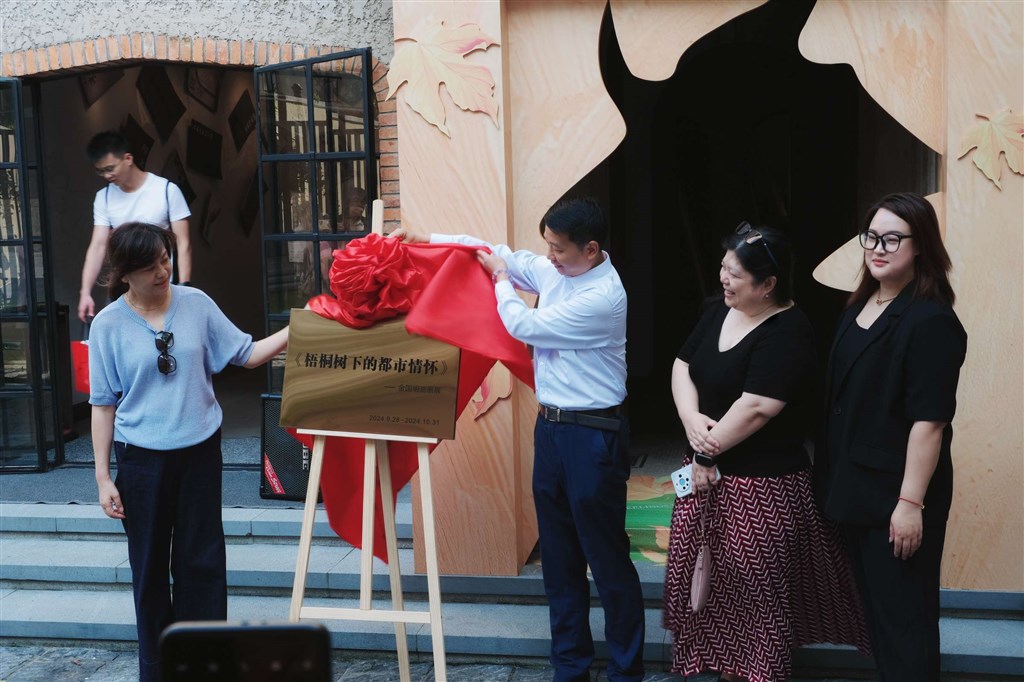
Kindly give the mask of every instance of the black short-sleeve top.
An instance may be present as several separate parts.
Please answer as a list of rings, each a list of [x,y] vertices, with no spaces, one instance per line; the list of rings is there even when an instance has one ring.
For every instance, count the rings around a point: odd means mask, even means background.
[[[950,305],[914,296],[914,287],[910,284],[866,330],[855,322],[864,305],[851,306],[844,314],[831,355],[826,410],[824,416],[825,436],[816,455],[816,485],[826,515],[838,522],[886,527],[899,498],[905,474],[909,437],[914,424],[921,421],[944,423],[938,461],[925,494],[924,525],[946,523],[952,499],[953,473],[951,449],[959,374],[966,358],[967,334]]]
[[[723,475],[762,477],[784,476],[811,466],[804,443],[811,434],[816,396],[816,355],[813,328],[805,314],[795,305],[766,319],[729,350],[719,351],[718,345],[722,326],[729,309],[724,303],[717,303],[706,311],[676,357],[688,364],[690,376],[697,390],[700,412],[718,421],[744,392],[784,401],[786,406],[761,428],[746,439],[718,456],[719,469]]]

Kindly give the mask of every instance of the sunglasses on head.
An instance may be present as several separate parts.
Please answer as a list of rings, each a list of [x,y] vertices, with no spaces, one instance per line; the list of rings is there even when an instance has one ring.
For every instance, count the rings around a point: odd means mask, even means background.
[[[754,229],[750,223],[746,221],[742,221],[736,229],[736,235],[742,237],[744,242],[749,245],[759,242],[763,244],[767,254],[775,269],[776,273],[780,273],[780,267],[771,250],[767,240],[760,232]]]
[[[157,360],[158,370],[165,375],[173,373],[176,369],[176,359],[167,351],[174,346],[174,337],[172,332],[165,331],[161,331],[156,333],[155,344],[159,354]]]

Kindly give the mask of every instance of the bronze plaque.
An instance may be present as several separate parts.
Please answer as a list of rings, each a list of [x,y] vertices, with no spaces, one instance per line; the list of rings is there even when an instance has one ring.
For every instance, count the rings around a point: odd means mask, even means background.
[[[402,319],[387,321],[362,330],[355,330],[306,310],[295,309],[291,314],[281,408],[281,426],[305,429],[447,439],[454,439],[460,352],[459,348],[440,341],[407,333]]]

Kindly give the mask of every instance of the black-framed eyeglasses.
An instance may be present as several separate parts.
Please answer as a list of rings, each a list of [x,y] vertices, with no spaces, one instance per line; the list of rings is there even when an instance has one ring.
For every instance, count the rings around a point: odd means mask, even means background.
[[[99,168],[93,168],[96,174],[101,177],[114,172],[120,165],[124,161],[123,157],[114,164],[107,166]]]
[[[862,247],[866,250],[875,250],[880,242],[883,247],[883,251],[887,253],[895,253],[900,247],[903,240],[914,237],[913,235],[898,233],[900,232],[890,232],[880,235],[872,230],[865,230],[859,234],[859,240]]]
[[[156,347],[160,354],[157,359],[158,370],[165,375],[173,373],[176,369],[176,359],[167,351],[174,346],[174,337],[172,332],[165,331],[161,331],[156,333],[155,343]]]
[[[779,265],[771,250],[767,240],[760,232],[754,229],[750,223],[746,221],[742,221],[736,229],[736,235],[743,237],[743,241],[749,245],[759,242],[764,245],[767,254],[775,269],[776,273],[782,272]]]

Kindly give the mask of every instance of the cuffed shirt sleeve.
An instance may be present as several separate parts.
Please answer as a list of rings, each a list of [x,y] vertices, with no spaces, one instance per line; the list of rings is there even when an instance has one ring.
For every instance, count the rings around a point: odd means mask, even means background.
[[[450,235],[434,233],[430,237],[430,243],[455,243],[468,246],[486,247],[505,261],[509,270],[509,275],[514,287],[535,294],[540,291],[540,285],[538,267],[550,266],[547,259],[525,250],[514,251],[505,245],[494,245],[480,239],[466,235]]]

